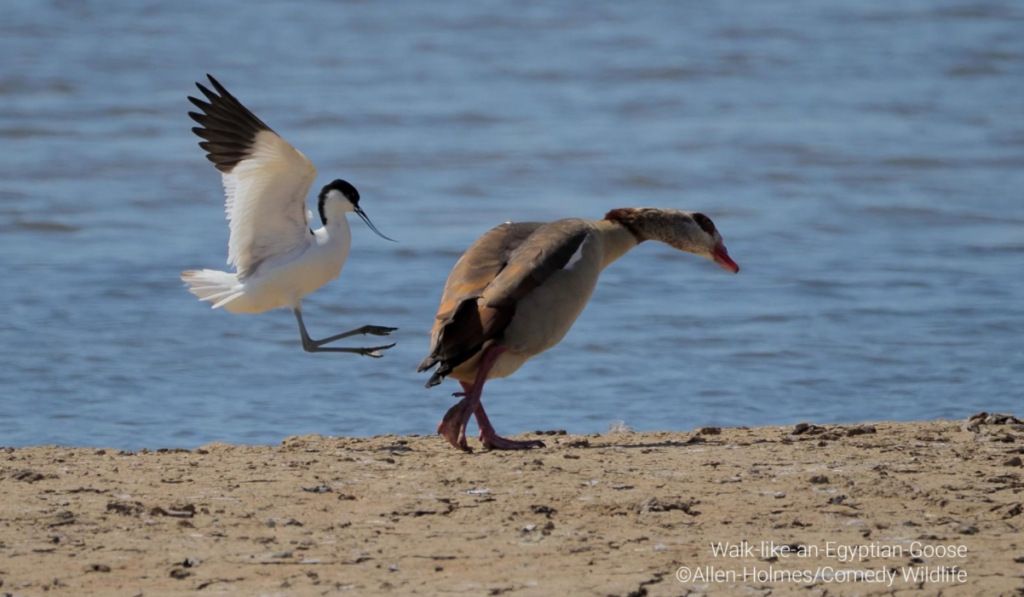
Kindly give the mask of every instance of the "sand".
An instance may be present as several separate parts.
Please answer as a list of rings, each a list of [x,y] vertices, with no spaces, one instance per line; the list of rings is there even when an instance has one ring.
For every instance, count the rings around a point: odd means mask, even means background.
[[[1024,423],[1007,416],[980,416],[970,421],[705,429],[687,432],[543,435],[548,448],[523,452],[459,453],[438,437],[329,438],[317,436],[290,437],[277,447],[212,444],[196,450],[124,452],[112,449],[45,447],[0,450],[0,595],[150,596],[208,594],[257,595],[587,595],[624,597],[698,595],[1024,595],[1024,468]]]

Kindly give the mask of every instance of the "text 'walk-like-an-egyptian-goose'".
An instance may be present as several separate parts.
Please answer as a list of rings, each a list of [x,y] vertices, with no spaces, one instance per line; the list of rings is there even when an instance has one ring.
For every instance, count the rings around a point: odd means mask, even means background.
[[[448,411],[436,430],[455,447],[470,452],[465,432],[471,416],[476,415],[482,444],[489,449],[520,449],[544,446],[541,441],[519,441],[498,437],[485,412],[480,399],[486,380],[510,376],[529,359],[549,349],[562,340],[589,301],[603,269],[645,240],[657,240],[677,249],[708,258],[730,272],[737,273],[740,267],[730,258],[721,237],[711,220],[703,214],[670,209],[623,208],[610,211],[603,220],[565,219],[549,223],[505,223],[484,234],[459,259],[448,278],[432,332],[430,354],[419,366],[420,373],[436,367],[426,387],[439,384],[446,376],[456,378],[462,385],[461,400]]]
[[[335,180],[321,189],[318,199],[318,212],[323,227],[313,230],[310,225],[312,217],[305,200],[318,171],[311,162],[232,96],[215,78],[207,75],[216,93],[197,83],[207,101],[191,97],[187,98],[203,113],[189,112],[189,116],[202,126],[191,129],[204,141],[199,144],[221,174],[226,196],[226,212],[230,230],[228,264],[237,268],[234,273],[206,269],[186,271],[180,276],[195,296],[233,313],[259,313],[279,307],[290,307],[297,321],[304,350],[312,352],[342,352],[377,357],[393,345],[353,348],[324,346],[354,335],[386,336],[397,328],[368,325],[319,340],[310,339],[302,318],[302,298],[338,277],[351,248],[351,232],[346,215],[354,211],[375,233],[385,238],[373,225],[360,205],[359,191],[345,180]]]

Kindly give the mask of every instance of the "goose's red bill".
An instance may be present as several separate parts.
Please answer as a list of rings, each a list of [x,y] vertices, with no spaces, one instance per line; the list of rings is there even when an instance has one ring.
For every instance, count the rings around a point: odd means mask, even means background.
[[[714,261],[722,268],[733,273],[738,273],[740,267],[729,256],[726,248],[723,243],[719,243],[716,247],[713,253]]]

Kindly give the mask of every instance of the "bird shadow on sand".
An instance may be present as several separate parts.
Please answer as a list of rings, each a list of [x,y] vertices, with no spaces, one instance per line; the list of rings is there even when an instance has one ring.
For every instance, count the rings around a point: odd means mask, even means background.
[[[711,441],[698,438],[684,441],[669,440],[658,442],[628,443],[591,443],[587,445],[570,446],[579,449],[615,448],[634,449],[657,448],[685,448],[703,445],[724,445],[729,442],[719,441]]]

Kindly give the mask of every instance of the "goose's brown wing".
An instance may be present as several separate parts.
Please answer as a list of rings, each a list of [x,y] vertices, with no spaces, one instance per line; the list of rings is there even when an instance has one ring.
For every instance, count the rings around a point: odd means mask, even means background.
[[[437,365],[437,369],[428,382],[427,387],[437,384],[454,369],[475,355],[486,341],[498,338],[512,320],[517,302],[542,283],[554,272],[564,267],[579,248],[591,227],[583,220],[569,219],[548,224],[536,223],[505,223],[491,230],[475,242],[458,261],[449,277],[433,329],[430,354],[420,365],[417,371],[425,371]]]

